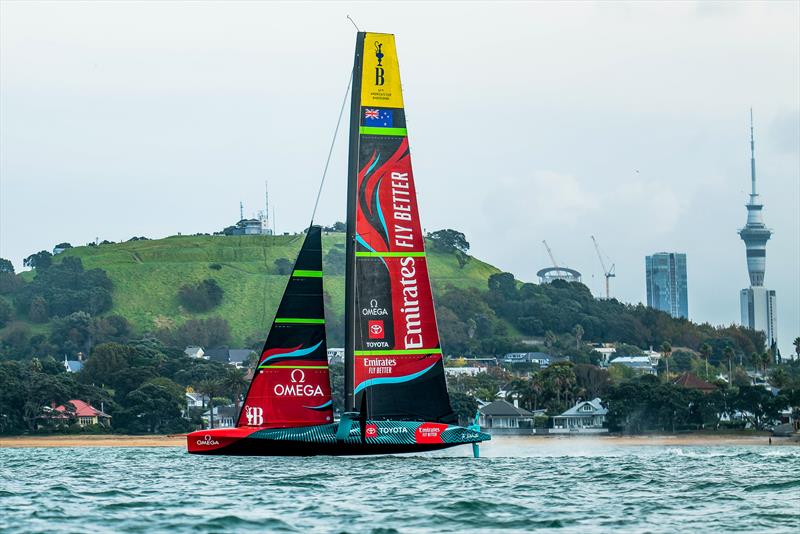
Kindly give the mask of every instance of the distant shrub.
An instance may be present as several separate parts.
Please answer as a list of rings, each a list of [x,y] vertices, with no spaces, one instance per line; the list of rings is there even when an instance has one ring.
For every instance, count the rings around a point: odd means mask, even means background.
[[[205,312],[210,310],[217,306],[222,302],[224,291],[214,279],[207,279],[195,285],[185,285],[180,288],[178,292],[178,301],[188,310],[194,312]]]
[[[189,345],[193,345],[213,348],[227,345],[230,340],[230,328],[227,321],[219,317],[210,317],[206,319],[193,319],[188,321],[176,328],[163,328],[156,331],[156,336],[166,345],[173,347],[183,348]]]
[[[218,271],[222,269],[222,265],[218,263],[213,263],[208,266],[210,269]]]
[[[278,275],[287,275],[291,273],[293,268],[293,265],[291,261],[285,258],[279,258],[274,261],[275,267]]]

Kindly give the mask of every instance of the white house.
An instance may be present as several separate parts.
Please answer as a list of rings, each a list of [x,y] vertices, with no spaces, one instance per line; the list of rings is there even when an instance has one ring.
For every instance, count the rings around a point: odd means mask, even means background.
[[[194,346],[189,346],[185,348],[184,353],[188,356],[192,358],[200,358],[209,359],[205,355],[205,353],[202,347]]]
[[[640,374],[650,374],[654,375],[657,374],[657,363],[655,366],[649,356],[619,356],[610,361],[610,365],[622,365],[632,369]]]
[[[327,348],[327,358],[329,364],[334,363],[344,363],[344,348]]]
[[[485,372],[485,368],[468,366],[469,367],[445,367],[445,374],[449,376],[475,376],[481,372]]]
[[[213,428],[231,428],[235,426],[238,415],[235,405],[230,405],[226,406],[215,406],[213,409],[214,417]],[[210,426],[211,410],[208,410],[202,414],[202,419],[206,428]]]
[[[607,428],[603,428],[608,410],[601,403],[601,399],[596,398],[590,401],[582,401],[558,416],[553,417],[553,427],[549,432],[554,434],[565,433],[601,433],[608,432]]]
[[[82,370],[83,366],[83,362],[80,360],[68,360],[65,354],[64,365],[65,368],[68,373],[76,373]]]
[[[479,408],[479,424],[482,429],[487,430],[491,433],[498,433],[533,434],[533,418],[538,414],[518,407],[504,400],[497,400]]]
[[[601,362],[601,367],[607,367],[611,358],[616,354],[616,348],[612,347],[602,346],[604,347],[598,347],[591,349],[596,353],[600,354]]]
[[[209,397],[196,392],[186,392],[185,394],[187,409],[198,408],[203,408],[207,405],[209,401]]]

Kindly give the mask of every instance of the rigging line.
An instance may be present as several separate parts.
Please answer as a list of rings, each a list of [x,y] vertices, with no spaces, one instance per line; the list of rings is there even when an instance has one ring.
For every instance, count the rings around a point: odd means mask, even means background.
[[[351,22],[358,32],[361,32],[360,28],[357,25],[353,19],[348,15],[345,17]]]
[[[354,71],[351,71],[351,75],[349,79],[340,110],[338,118],[325,165],[313,210],[310,225],[313,225],[315,216],[327,173],[341,122],[347,99],[353,79]]]

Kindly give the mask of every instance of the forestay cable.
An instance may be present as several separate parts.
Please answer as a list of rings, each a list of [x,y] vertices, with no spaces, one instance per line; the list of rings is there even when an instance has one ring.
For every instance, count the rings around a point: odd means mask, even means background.
[[[334,132],[329,151],[323,172],[311,219],[311,225],[313,225],[315,216],[327,173],[341,122],[342,117],[350,90],[353,78],[353,72],[351,72],[343,99],[340,111]]]

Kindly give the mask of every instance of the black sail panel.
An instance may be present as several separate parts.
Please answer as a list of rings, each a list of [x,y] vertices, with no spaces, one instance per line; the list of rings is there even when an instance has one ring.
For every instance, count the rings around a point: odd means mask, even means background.
[[[273,428],[282,428],[332,423],[333,416],[327,355],[323,299],[321,233],[320,226],[311,226],[305,238],[271,328],[236,426],[251,426]]]

